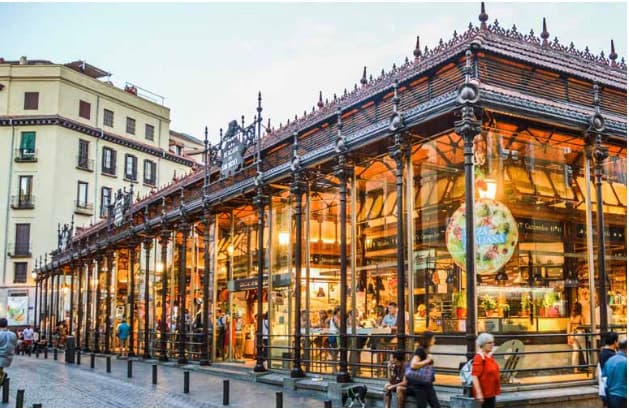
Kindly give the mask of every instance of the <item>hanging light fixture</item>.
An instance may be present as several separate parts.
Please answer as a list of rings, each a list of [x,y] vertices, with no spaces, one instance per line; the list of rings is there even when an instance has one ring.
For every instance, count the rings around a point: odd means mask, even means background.
[[[501,270],[496,274],[495,279],[498,284],[505,284],[509,279],[509,278],[505,272],[504,270]]]

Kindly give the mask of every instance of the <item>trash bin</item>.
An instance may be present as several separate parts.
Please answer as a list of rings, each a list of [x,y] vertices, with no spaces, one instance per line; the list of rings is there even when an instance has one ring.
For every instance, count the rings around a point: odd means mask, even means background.
[[[65,346],[66,347],[65,354],[65,362],[67,363],[71,363],[71,364],[75,363],[75,340],[74,336],[67,336]]]

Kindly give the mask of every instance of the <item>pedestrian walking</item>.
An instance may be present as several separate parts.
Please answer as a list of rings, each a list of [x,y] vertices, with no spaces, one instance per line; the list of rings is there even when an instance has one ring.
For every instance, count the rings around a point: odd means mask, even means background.
[[[4,384],[7,375],[4,369],[11,365],[17,342],[17,335],[8,329],[8,322],[6,318],[0,318],[0,387]]]
[[[500,393],[500,369],[498,364],[493,357],[494,339],[493,335],[486,333],[482,333],[477,337],[476,344],[480,350],[475,356],[472,363],[472,372],[473,394],[475,398],[481,402],[481,407],[496,407],[496,398]]]
[[[23,331],[24,353],[29,354],[32,352],[34,339],[34,331],[29,324]]]
[[[385,408],[390,408],[393,394],[397,395],[397,403],[399,408],[404,408],[407,388],[407,382],[404,377],[405,369],[405,355],[403,351],[398,350],[393,353],[387,367],[388,373],[388,382],[385,384],[383,398]]]
[[[128,339],[130,330],[130,326],[127,324],[126,319],[123,318],[118,326],[117,331],[117,336],[119,340],[120,350],[120,357],[127,357],[128,345]]]
[[[626,338],[619,342],[618,352],[607,360],[603,368],[603,376],[607,378],[606,394],[607,398],[607,406],[611,408],[627,408],[627,358],[626,354],[627,350],[627,342]]]
[[[430,331],[425,331],[420,342],[420,347],[415,351],[410,363],[409,367],[405,372],[405,376],[408,386],[407,393],[415,396],[417,403],[417,407],[425,407],[429,404],[431,408],[440,407],[440,404],[433,386],[434,378],[434,361],[430,352],[432,347],[435,343],[435,335]]]
[[[603,341],[604,345],[599,354],[599,362],[597,366],[596,373],[598,378],[599,388],[599,396],[601,399],[603,407],[608,407],[607,398],[607,380],[603,372],[606,362],[615,355],[618,348],[618,334],[614,332],[608,332],[603,335]]]

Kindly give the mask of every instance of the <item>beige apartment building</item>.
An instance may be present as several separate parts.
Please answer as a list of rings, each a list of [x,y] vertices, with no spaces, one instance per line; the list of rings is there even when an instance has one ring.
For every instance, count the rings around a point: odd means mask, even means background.
[[[187,151],[199,151],[203,144],[189,135],[170,132],[170,109],[164,106],[162,98],[128,83],[123,90],[106,81],[110,73],[81,61],[65,64],[58,64],[43,60],[30,60],[23,57],[16,61],[0,60],[0,227],[0,317],[8,317],[11,325],[18,326],[32,323],[35,302],[34,283],[31,273],[39,256],[57,247],[56,236],[59,225],[74,223],[75,228],[87,226],[107,217],[108,205],[118,190],[133,188],[134,196],[143,196],[189,171],[195,164],[194,158],[186,155]]]

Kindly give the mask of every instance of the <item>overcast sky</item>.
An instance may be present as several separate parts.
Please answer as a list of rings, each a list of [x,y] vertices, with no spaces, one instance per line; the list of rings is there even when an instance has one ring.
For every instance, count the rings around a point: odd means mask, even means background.
[[[171,108],[171,128],[202,138],[203,126],[209,126],[211,140],[216,140],[219,128],[244,114],[249,122],[255,113],[257,92],[262,91],[265,123],[270,116],[273,126],[315,106],[320,89],[326,98],[352,88],[360,80],[363,65],[374,77],[383,68],[389,70],[393,63],[400,65],[407,55],[411,59],[416,35],[420,35],[422,46],[435,47],[441,37],[448,41],[454,31],[464,32],[470,21],[477,26],[480,2],[464,3],[214,3],[66,4],[0,3],[0,56],[6,59],[17,59],[22,56],[62,63],[82,59],[113,74],[111,80],[120,87],[129,82],[165,97],[165,105]],[[614,38],[617,54],[626,57],[627,8],[625,3],[506,3],[486,2],[486,9],[491,23],[497,18],[502,26],[510,28],[515,24],[521,32],[541,31],[542,17],[546,17],[551,41],[556,35],[562,44],[568,45],[572,41],[580,51],[587,46],[597,54],[602,50],[609,56],[610,40]]]

